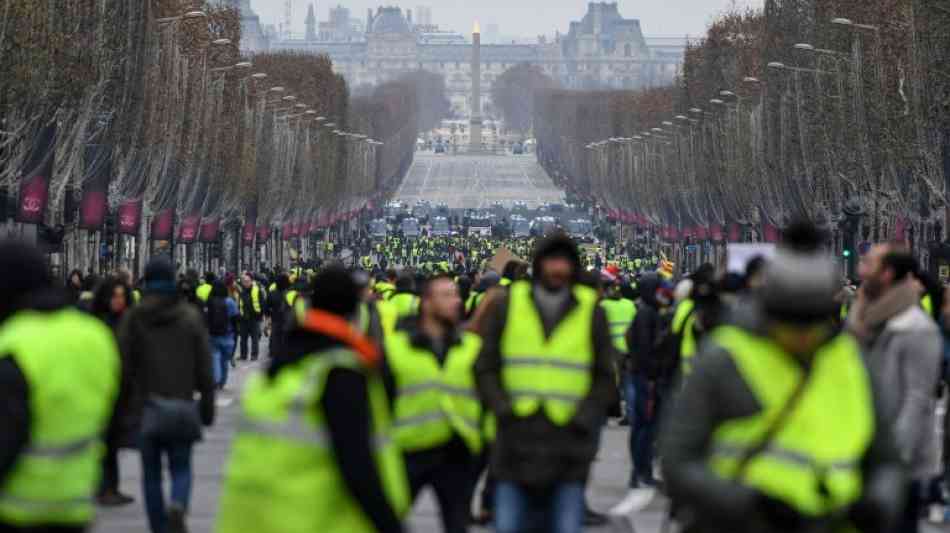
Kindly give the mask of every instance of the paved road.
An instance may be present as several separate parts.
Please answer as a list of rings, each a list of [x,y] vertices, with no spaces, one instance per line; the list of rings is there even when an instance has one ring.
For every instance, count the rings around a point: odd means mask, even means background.
[[[428,200],[434,204],[445,203],[451,208],[476,208],[487,207],[497,201],[509,207],[514,201],[521,200],[536,208],[541,203],[563,202],[563,196],[537,162],[534,155],[502,156],[449,155],[421,152],[416,154],[414,163],[396,196],[397,200],[411,204],[421,199]]]
[[[245,363],[231,377],[231,385],[219,397],[216,425],[207,432],[204,441],[197,446],[193,461],[195,474],[189,524],[192,533],[212,533],[223,471],[235,425],[240,387],[249,375],[261,368],[261,363]],[[595,509],[605,510],[620,501],[626,494],[624,487],[629,470],[626,448],[626,428],[610,428],[605,431],[602,449],[594,469],[594,478],[588,498]],[[120,508],[100,509],[99,519],[92,533],[130,533],[147,531],[140,485],[140,467],[137,454],[132,451],[123,451],[121,457],[121,490],[136,498],[136,503]],[[441,531],[437,508],[429,494],[424,493],[415,506],[410,522],[410,530],[416,533],[433,533]],[[637,515],[638,533],[658,531],[662,510],[661,502],[654,502],[647,510]],[[590,530],[605,533],[612,532],[610,528]],[[486,530],[472,529],[476,532]]]
[[[218,413],[216,425],[206,433],[205,440],[197,447],[194,458],[194,470],[195,474],[189,524],[191,533],[212,533],[215,519],[222,475],[235,425],[240,388],[250,373],[261,370],[261,363],[251,363],[240,366],[233,376],[229,390],[224,391],[218,398]],[[625,487],[630,467],[627,450],[627,428],[609,427],[604,432],[601,449],[593,470],[592,480],[588,492],[588,499],[593,508],[603,511],[609,509],[630,496]],[[99,520],[91,533],[134,533],[147,531],[140,486],[140,466],[135,452],[123,451],[121,458],[121,487],[124,492],[134,496],[137,502],[126,507],[100,510]],[[630,500],[634,507],[629,516],[636,533],[659,533],[667,503],[661,498],[651,498],[649,493],[639,492]],[[416,504],[410,520],[410,531],[417,533],[435,533],[441,531],[436,506],[428,493],[424,493]],[[619,533],[626,530],[611,526],[602,528],[589,528],[588,533]],[[934,533],[950,529],[938,529],[928,525],[921,530],[925,533]],[[480,533],[488,530],[473,528],[473,533]]]

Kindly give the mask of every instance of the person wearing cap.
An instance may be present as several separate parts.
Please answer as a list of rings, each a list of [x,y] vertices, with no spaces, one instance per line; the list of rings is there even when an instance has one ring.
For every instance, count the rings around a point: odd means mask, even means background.
[[[481,346],[481,340],[476,334],[459,330],[462,317],[458,287],[448,274],[438,274],[423,285],[418,319],[414,325],[386,337],[383,374],[393,407],[395,440],[405,455],[412,496],[416,497],[425,486],[432,486],[438,499],[444,532],[461,533],[467,531],[470,501],[478,479],[478,458],[483,449],[482,422],[482,407],[475,390],[473,367]]]
[[[498,480],[496,489],[495,524],[498,533],[510,533],[540,529],[568,533],[581,531],[584,515],[584,487],[596,452],[599,432],[615,394],[612,367],[615,354],[606,317],[597,303],[597,291],[578,284],[581,275],[580,256],[574,241],[561,233],[540,241],[534,255],[534,281],[516,281],[492,303],[493,312],[483,318],[484,344],[476,365],[476,381],[484,406],[497,418],[497,437],[491,451],[491,468]]]
[[[923,485],[939,472],[935,414],[937,401],[934,394],[940,380],[942,359],[942,341],[939,327],[920,305],[920,292],[914,274],[917,270],[917,261],[902,244],[881,244],[873,247],[861,259],[859,270],[862,283],[846,323],[847,329],[856,336],[864,349],[869,366],[882,390],[891,399],[890,408],[885,417],[896,438],[898,449],[911,478],[905,514],[898,530],[912,533],[917,530],[917,519]]]
[[[84,531],[94,518],[94,505],[105,447],[102,439],[121,419],[113,414],[122,383],[122,365],[112,332],[99,320],[74,308],[66,292],[54,289],[42,255],[37,249],[21,243],[0,242],[0,532],[60,531],[70,533]]]
[[[380,373],[381,357],[375,345],[351,325],[358,308],[359,291],[350,274],[341,268],[332,267],[317,275],[313,283],[311,306],[288,332],[285,352],[274,357],[266,372],[249,378],[242,401],[237,432],[225,474],[217,533],[403,532],[401,520],[409,508],[410,496],[403,457],[393,438],[385,387]]]
[[[885,416],[856,340],[832,326],[838,307],[834,299],[838,283],[837,266],[823,251],[821,234],[809,223],[789,226],[784,241],[763,271],[764,283],[728,326],[721,326],[708,335],[690,375],[665,417],[661,438],[662,464],[667,488],[687,532],[732,532],[736,533],[886,531],[900,509],[903,473]]]

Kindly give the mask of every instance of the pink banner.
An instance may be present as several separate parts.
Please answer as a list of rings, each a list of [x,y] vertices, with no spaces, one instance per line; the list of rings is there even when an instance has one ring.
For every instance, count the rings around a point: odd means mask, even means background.
[[[267,225],[257,226],[257,240],[258,244],[266,243],[269,239],[271,234],[271,228]]]
[[[136,199],[127,201],[120,205],[118,209],[118,230],[120,234],[127,235],[138,235],[141,226],[142,206],[142,199]]]
[[[178,238],[180,243],[189,244],[195,242],[197,237],[200,223],[200,215],[190,215],[183,218],[180,225]]]
[[[775,243],[779,241],[780,234],[778,229],[773,225],[769,224],[765,224],[763,228],[763,233],[765,242],[770,243]]]
[[[200,242],[209,243],[216,242],[217,240],[220,227],[220,219],[215,218],[204,221],[201,226],[199,238]]]
[[[252,222],[247,222],[243,227],[242,231],[243,243],[246,245],[253,245],[255,239],[256,229],[256,225]]]
[[[151,230],[151,239],[157,241],[170,240],[173,234],[174,220],[174,209],[166,209],[156,214],[152,221]]]
[[[722,225],[714,224],[709,227],[709,239],[716,241],[722,241],[724,234]]]
[[[739,242],[741,237],[741,229],[738,223],[730,223],[728,227],[728,242]]]

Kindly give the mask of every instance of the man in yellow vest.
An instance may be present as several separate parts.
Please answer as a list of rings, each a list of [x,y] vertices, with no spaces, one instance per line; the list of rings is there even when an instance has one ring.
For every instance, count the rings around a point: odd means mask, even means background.
[[[746,308],[739,310],[733,324],[714,329],[696,361],[692,374],[666,416],[661,441],[664,472],[668,490],[682,517],[689,517],[684,531],[741,533],[887,531],[902,505],[903,476],[900,460],[856,340],[832,326],[838,307],[834,297],[840,279],[835,264],[824,253],[819,232],[808,223],[787,228],[783,245],[766,266],[763,285]]]
[[[386,276],[384,280],[377,282],[374,288],[376,292],[382,300],[389,300],[396,291],[397,271],[391,269],[386,272]]]
[[[396,284],[396,291],[389,300],[396,309],[399,321],[414,317],[418,314],[419,306],[419,297],[414,293],[415,281],[412,275],[407,273],[403,273],[398,278]]]
[[[395,441],[404,452],[413,500],[425,486],[431,486],[439,503],[444,531],[448,533],[465,533],[469,518],[469,504],[477,482],[479,471],[478,459],[483,447],[481,430],[482,408],[475,389],[473,368],[481,346],[481,340],[476,334],[460,331],[461,303],[457,286],[448,274],[440,274],[427,281],[423,289],[418,319],[414,327],[386,336],[384,374],[393,405]]]
[[[287,337],[286,355],[273,359],[267,372],[252,377],[246,386],[237,431],[224,481],[217,533],[350,533],[361,532],[402,533],[401,521],[409,507],[410,496],[402,455],[393,438],[385,389],[380,373],[380,355],[375,346],[350,323],[357,310],[358,289],[349,273],[336,267],[323,272],[314,279],[311,307]]]
[[[9,532],[57,531],[78,533],[85,530],[95,517],[94,499],[101,472],[101,462],[105,449],[102,439],[113,418],[122,372],[117,346],[112,333],[103,323],[69,305],[67,296],[54,291],[42,254],[23,243],[0,243],[0,531]]]
[[[240,296],[238,300],[240,315],[240,359],[245,362],[248,358],[248,341],[251,340],[250,353],[251,360],[257,360],[259,356],[259,350],[264,307],[266,297],[264,292],[248,271],[242,275]]]
[[[196,289],[196,296],[200,302],[205,303],[208,301],[213,286],[217,276],[212,272],[206,272],[201,283]]]
[[[520,281],[511,284],[508,291],[500,295],[482,326],[484,345],[476,365],[476,380],[484,405],[497,417],[497,438],[491,452],[491,468],[498,481],[495,497],[495,528],[500,533],[542,530],[569,533],[580,532],[585,517],[584,488],[598,445],[599,434],[615,392],[613,373],[614,350],[605,313],[597,304],[597,292],[578,283],[581,275],[580,256],[574,241],[557,233],[540,242],[533,258],[534,282]]]

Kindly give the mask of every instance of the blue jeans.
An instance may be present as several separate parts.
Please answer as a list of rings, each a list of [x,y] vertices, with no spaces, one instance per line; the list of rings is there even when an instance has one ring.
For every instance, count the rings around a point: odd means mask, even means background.
[[[625,371],[621,383],[625,407],[625,415],[628,421],[629,426],[629,439],[628,444],[631,461],[635,458],[636,442],[634,437],[636,434],[634,429],[637,418],[636,413],[636,406],[637,392],[633,376],[629,373]]]
[[[168,467],[171,477],[171,502],[177,504],[187,511],[192,487],[192,444],[183,442],[164,442],[141,436],[140,441],[140,451],[143,475],[142,480],[145,505],[150,531],[154,533],[164,533],[166,528],[166,512],[162,485],[163,481],[162,460],[163,455],[167,457]]]
[[[233,336],[229,335],[223,336],[214,336],[210,338],[213,367],[213,373],[215,385],[219,386],[223,386],[227,383],[229,367],[234,350],[235,340]]]
[[[631,422],[631,440],[634,470],[631,480],[631,487],[635,487],[638,481],[653,481],[653,469],[654,451],[658,424],[660,405],[660,385],[655,382],[651,382],[642,376],[634,375],[632,379],[636,394],[634,405],[634,418]]]
[[[581,533],[584,515],[584,485],[580,483],[564,483],[536,492],[518,484],[499,480],[495,489],[495,523],[496,533]]]

